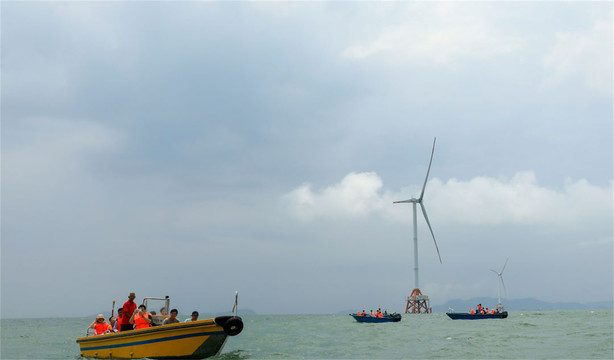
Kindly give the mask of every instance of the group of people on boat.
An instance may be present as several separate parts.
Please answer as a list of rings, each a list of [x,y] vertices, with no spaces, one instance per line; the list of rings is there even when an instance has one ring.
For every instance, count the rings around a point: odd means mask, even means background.
[[[389,315],[386,309],[382,314],[381,308],[380,308],[375,312],[372,310],[370,310],[370,313],[368,313],[364,310],[363,309],[361,313],[360,311],[356,314],[359,316],[368,316],[382,318]]]
[[[89,327],[94,330],[96,336],[113,332],[128,331],[136,329],[140,329],[159,325],[154,322],[153,316],[157,315],[155,311],[148,313],[145,305],[141,305],[137,306],[134,300],[136,296],[134,292],[130,292],[128,299],[123,306],[118,309],[118,315],[116,319],[112,314],[107,323],[103,314],[98,314],[95,320]],[[166,308],[164,307],[160,309],[160,314],[164,319],[161,325],[171,324],[181,322],[177,319],[178,309],[172,309],[169,314]],[[185,320],[186,322],[191,321],[198,321],[199,312],[193,311],[191,317]]]
[[[497,314],[502,312],[503,311],[503,307],[501,303],[498,303],[496,309],[489,309],[482,306],[482,304],[478,304],[475,309],[470,309],[469,313],[473,315],[477,315],[482,314],[480,315],[489,314]]]

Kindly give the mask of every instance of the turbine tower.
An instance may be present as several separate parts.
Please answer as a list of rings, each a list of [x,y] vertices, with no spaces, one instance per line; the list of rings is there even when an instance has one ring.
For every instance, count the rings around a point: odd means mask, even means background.
[[[506,266],[509,259],[508,257],[501,271],[499,272],[495,271],[497,270],[489,269],[492,271],[497,274],[498,277],[504,290],[505,295],[507,298],[507,294],[504,282],[502,276],[504,270]],[[501,307],[500,287],[501,287],[498,283],[498,308]]]
[[[422,190],[419,198],[413,198],[401,201],[396,201],[393,203],[411,203],[413,206],[413,230],[414,252],[414,267],[415,287],[410,295],[407,299],[407,304],[405,313],[428,313],[432,312],[429,302],[428,296],[422,294],[419,288],[418,246],[417,231],[417,204],[420,204],[422,212],[434,241],[440,263],[442,262],[438,247],[436,242],[435,237],[424,206],[423,201],[424,194],[429,175],[434,153],[436,138],[434,138],[433,146],[429,164]]]

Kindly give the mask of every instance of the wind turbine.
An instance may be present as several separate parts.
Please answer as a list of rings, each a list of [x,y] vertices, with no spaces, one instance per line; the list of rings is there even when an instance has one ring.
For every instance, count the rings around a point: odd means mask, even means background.
[[[427,215],[423,201],[424,194],[433,158],[436,140],[434,137],[434,140],[429,165],[423,187],[419,198],[413,198],[401,201],[396,201],[393,203],[411,203],[413,206],[413,230],[414,252],[414,264],[415,288],[410,296],[416,301],[417,296],[422,296],[422,295],[419,289],[419,276],[418,255],[417,222],[417,204],[420,204],[422,212],[434,241],[440,263],[442,263],[441,257],[430,222]],[[406,314],[410,306],[410,300],[408,297],[408,305],[406,309]],[[427,304],[426,303],[427,312],[430,312]],[[419,304],[418,308],[423,304]],[[415,310],[414,306],[413,310]]]
[[[509,259],[508,257],[501,271],[499,272],[493,269],[489,269],[492,271],[497,274],[498,277],[503,287],[505,295],[507,298],[507,294],[504,282],[502,276],[504,270],[506,266]],[[500,286],[498,284],[498,304],[501,304],[500,290]]]

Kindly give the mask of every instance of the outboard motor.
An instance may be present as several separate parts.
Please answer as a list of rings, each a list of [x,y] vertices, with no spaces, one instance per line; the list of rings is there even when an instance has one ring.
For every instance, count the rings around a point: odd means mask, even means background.
[[[241,317],[235,316],[221,316],[214,319],[215,323],[223,328],[225,333],[230,336],[235,336],[241,333],[243,329],[244,325],[242,321]]]

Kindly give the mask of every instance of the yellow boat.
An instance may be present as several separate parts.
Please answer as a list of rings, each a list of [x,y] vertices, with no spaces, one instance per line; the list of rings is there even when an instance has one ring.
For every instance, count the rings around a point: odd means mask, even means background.
[[[228,337],[237,335],[243,330],[243,323],[241,318],[235,314],[234,316],[222,316],[209,319],[155,326],[143,329],[111,333],[101,335],[80,337],[76,341],[80,346],[80,352],[83,357],[100,358],[131,359],[135,358],[174,359],[186,358],[193,359],[202,359],[219,354],[223,347]],[[159,315],[154,317],[154,322],[160,322],[165,318]]]

